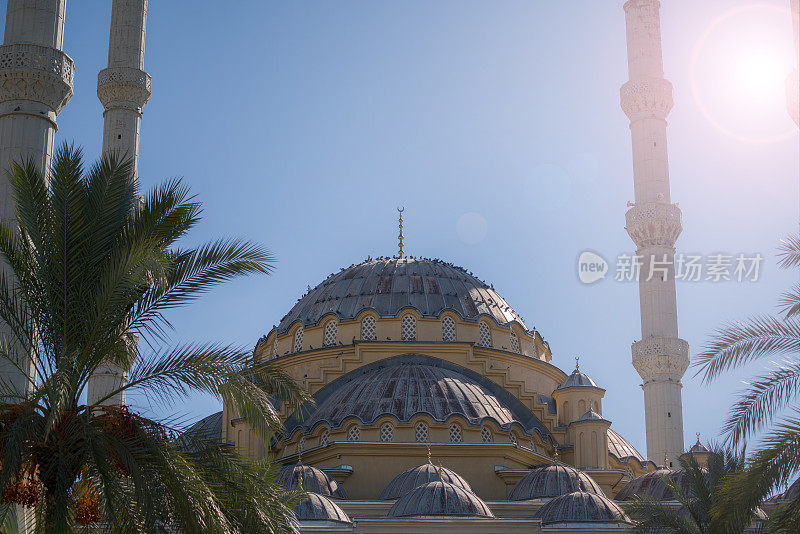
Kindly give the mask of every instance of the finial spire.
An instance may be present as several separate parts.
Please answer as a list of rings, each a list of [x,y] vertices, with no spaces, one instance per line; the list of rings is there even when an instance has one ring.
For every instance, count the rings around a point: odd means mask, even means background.
[[[697,440],[697,444],[698,444],[702,443],[700,441],[700,437],[701,433],[699,432],[696,433]]]
[[[575,370],[578,371],[580,370],[579,363],[580,357],[575,357],[576,366]]]
[[[558,450],[556,447],[554,450],[554,464],[557,464],[559,461],[559,457]]]
[[[403,249],[404,245],[403,240],[404,240],[403,231],[403,218],[402,214],[404,211],[404,207],[402,208],[397,208],[399,215],[399,233],[398,238],[399,254],[399,258],[404,258],[404,253]]]
[[[443,472],[443,468],[441,462],[440,460],[437,472],[439,477],[439,481],[442,481],[443,483],[443,478],[442,474]]]
[[[664,468],[668,468],[669,467],[668,452],[666,449],[664,452]]]
[[[426,443],[427,447],[427,463],[431,464],[432,463],[431,456],[431,451],[430,442],[428,442]]]

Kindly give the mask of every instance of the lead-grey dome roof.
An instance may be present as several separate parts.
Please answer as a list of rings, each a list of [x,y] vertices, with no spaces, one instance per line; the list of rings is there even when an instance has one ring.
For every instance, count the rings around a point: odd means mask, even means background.
[[[592,378],[587,375],[576,368],[562,383],[557,389],[562,389],[574,387],[592,387],[599,388]]]
[[[508,500],[513,501],[547,498],[552,498],[576,491],[576,489],[586,492],[602,494],[602,489],[589,475],[573,467],[562,464],[556,464],[533,469],[517,482],[509,495]]]
[[[663,469],[664,468],[638,476],[629,482],[615,495],[615,500],[620,501],[629,501],[634,500],[635,496],[651,498],[660,501],[670,501],[675,500],[674,493],[664,481],[665,478],[677,484],[680,489],[686,494],[691,494],[691,488],[688,478],[683,470]]]
[[[467,491],[472,492],[470,485],[459,475],[450,469],[443,467],[437,467],[430,463],[428,463],[409,469],[401,473],[389,482],[382,492],[379,498],[381,500],[391,500],[400,498],[406,495],[419,486],[434,481],[441,480],[459,487]]]
[[[277,478],[277,483],[288,489],[298,488],[300,475],[302,473],[303,481],[302,485],[305,490],[309,492],[317,493],[321,495],[341,499],[347,499],[347,495],[344,489],[340,486],[336,480],[330,477],[320,469],[308,465],[293,464],[281,466]]]
[[[344,383],[323,400],[312,414],[301,422],[307,431],[322,422],[333,428],[340,428],[346,419],[353,417],[366,425],[373,424],[381,417],[390,415],[400,422],[410,422],[417,414],[425,414],[438,422],[446,422],[452,415],[462,416],[470,425],[479,426],[485,419],[491,419],[505,429],[516,423],[523,431],[537,430],[543,437],[549,433],[532,414],[519,413],[523,408],[514,410],[495,393],[484,382],[456,370],[424,364],[405,364],[364,370],[359,369],[344,377],[348,381]]]
[[[615,503],[601,494],[582,492],[578,491],[563,495],[552,500],[544,505],[534,514],[534,518],[541,519],[543,524],[596,522],[607,523],[631,523],[630,517]]]
[[[409,493],[399,499],[390,509],[388,516],[397,517],[453,516],[458,517],[494,517],[491,511],[485,503],[473,493],[447,482],[439,481],[434,481],[419,486]]]
[[[362,311],[372,308],[380,317],[394,317],[403,309],[411,307],[424,316],[438,317],[444,310],[452,310],[466,320],[476,320],[482,315],[488,315],[501,325],[517,322],[527,330],[522,319],[493,288],[462,268],[440,260],[405,258],[387,258],[367,261],[342,270],[338,273],[330,275],[327,279],[304,295],[281,321],[277,328],[278,334],[284,334],[295,322],[300,321],[306,326],[317,324],[324,315],[332,313],[343,319],[353,319]]]
[[[352,522],[348,515],[335,503],[327,497],[313,492],[309,491],[306,498],[299,503],[294,510],[294,514],[297,519],[303,521],[321,521],[351,524]]]

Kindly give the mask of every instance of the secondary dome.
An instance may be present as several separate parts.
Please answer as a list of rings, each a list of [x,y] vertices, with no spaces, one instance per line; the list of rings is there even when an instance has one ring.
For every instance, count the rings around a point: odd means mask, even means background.
[[[574,387],[598,387],[594,380],[577,368],[562,382],[558,389],[562,389]]]
[[[543,524],[596,522],[609,523],[631,523],[630,517],[614,502],[602,495],[577,491],[555,498],[544,505],[534,514],[534,518],[541,519]]]
[[[319,402],[317,409],[303,421],[304,428],[309,429],[322,422],[333,428],[339,428],[347,418],[356,417],[362,424],[369,425],[384,415],[390,415],[400,422],[409,422],[416,414],[425,414],[438,422],[446,422],[452,415],[459,415],[472,425],[479,426],[484,419],[492,419],[503,428],[515,423],[526,430],[534,429],[544,437],[549,435],[545,427],[521,405],[514,406],[514,399],[500,389],[493,387],[487,380],[476,377],[467,376],[468,370],[461,372],[449,368],[419,363],[405,363],[397,365],[359,369],[331,384],[332,393]],[[420,356],[419,361],[431,361]],[[292,430],[287,423],[288,432]]]
[[[661,501],[670,501],[675,499],[674,493],[664,481],[664,477],[676,483],[683,492],[688,494],[690,490],[689,482],[684,471],[680,470],[663,469],[663,468],[639,476],[627,483],[616,495],[615,500],[620,501],[628,501],[633,500],[635,496],[646,497]]]
[[[294,464],[282,466],[278,474],[277,483],[288,489],[298,488],[300,476],[302,472],[302,487],[307,491],[339,499],[347,499],[347,495],[343,488],[339,486],[338,482],[319,469],[311,466]]]
[[[406,495],[400,498],[390,509],[388,516],[393,517],[448,516],[465,517],[494,517],[491,511],[485,503],[473,493],[452,484],[441,481],[435,481],[421,485]]]
[[[298,520],[307,521],[322,521],[351,524],[352,522],[348,515],[335,503],[327,497],[308,491],[307,498],[300,502],[294,510],[294,515]]]
[[[531,470],[521,479],[517,482],[508,497],[508,501],[516,501],[556,497],[573,492],[577,489],[585,492],[594,493],[602,495],[602,490],[596,482],[587,474],[570,466],[562,464],[556,464]]]
[[[328,278],[301,298],[282,320],[277,328],[279,334],[285,333],[294,322],[300,321],[305,325],[315,325],[325,314],[334,313],[342,320],[353,319],[363,310],[371,309],[383,317],[394,317],[405,308],[412,307],[424,316],[438,317],[444,310],[452,310],[466,320],[475,320],[482,315],[489,315],[502,326],[515,321],[527,330],[522,319],[494,289],[460,267],[439,260],[404,258],[388,258],[368,261],[342,270]]]
[[[379,498],[381,500],[392,500],[400,498],[406,495],[421,485],[439,480],[449,483],[471,493],[472,491],[470,485],[460,475],[449,469],[443,467],[439,468],[430,463],[427,463],[420,466],[409,469],[401,473],[389,482],[382,492]]]

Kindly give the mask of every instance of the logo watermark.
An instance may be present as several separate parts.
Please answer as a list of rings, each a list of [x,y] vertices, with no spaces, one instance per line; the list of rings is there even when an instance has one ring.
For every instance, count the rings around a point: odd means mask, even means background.
[[[705,255],[701,254],[670,254],[634,255],[624,253],[617,256],[613,280],[620,282],[650,281],[654,279],[690,282],[710,282],[715,283],[728,281],[745,282],[758,282],[764,257],[759,253],[745,253],[731,254],[717,253]],[[605,278],[610,268],[608,262],[596,252],[586,250],[580,254],[578,260],[578,279],[585,284],[591,284]]]
[[[591,284],[604,279],[609,269],[609,264],[603,257],[596,253],[591,251],[583,251],[578,258],[578,276],[581,282],[585,284]]]

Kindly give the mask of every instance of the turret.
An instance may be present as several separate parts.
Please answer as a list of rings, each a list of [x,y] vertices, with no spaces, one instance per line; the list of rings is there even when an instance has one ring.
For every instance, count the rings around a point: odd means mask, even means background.
[[[666,129],[666,119],[673,105],[672,84],[663,77],[659,0],[629,0],[625,5],[627,32],[629,79],[621,88],[621,106],[629,118],[632,138],[635,202],[626,215],[627,231],[637,248],[636,253],[640,263],[639,284],[642,340],[632,345],[633,364],[643,381],[648,459],[660,462],[666,453],[670,463],[674,463],[683,450],[683,433],[681,379],[689,364],[688,344],[678,337],[677,308],[674,268],[675,243],[682,230],[682,216],[677,204],[671,204]]]

